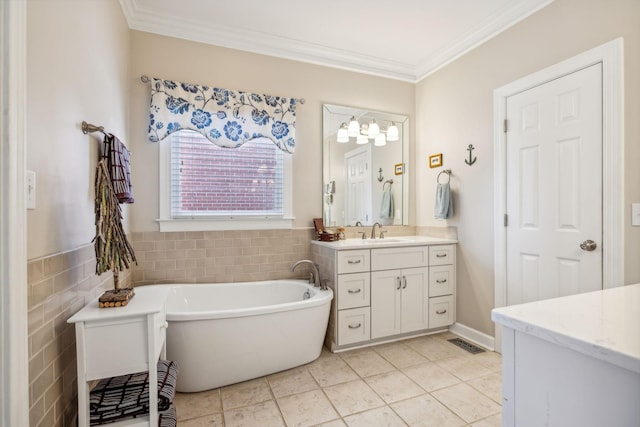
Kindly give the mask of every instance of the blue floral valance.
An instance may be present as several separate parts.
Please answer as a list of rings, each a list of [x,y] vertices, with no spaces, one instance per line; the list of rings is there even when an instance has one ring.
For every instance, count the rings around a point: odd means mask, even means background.
[[[150,141],[159,142],[172,133],[182,129],[188,129],[196,131],[218,146],[230,148],[236,148],[253,139],[263,137],[269,138],[283,151],[293,154],[295,146],[295,122],[297,99],[250,93],[199,85],[190,84],[155,78],[151,78],[151,95],[149,137]]]

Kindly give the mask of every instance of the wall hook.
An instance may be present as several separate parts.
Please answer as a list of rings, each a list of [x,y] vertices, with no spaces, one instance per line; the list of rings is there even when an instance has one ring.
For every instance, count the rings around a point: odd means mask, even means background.
[[[381,182],[385,179],[384,178],[382,174],[382,168],[380,168],[379,171],[379,177],[377,178],[379,182]]]
[[[473,145],[471,144],[470,143],[466,151],[469,151],[469,160],[465,159],[465,163],[469,165],[473,165],[476,162],[477,158],[478,157],[472,157],[472,153],[474,149]]]

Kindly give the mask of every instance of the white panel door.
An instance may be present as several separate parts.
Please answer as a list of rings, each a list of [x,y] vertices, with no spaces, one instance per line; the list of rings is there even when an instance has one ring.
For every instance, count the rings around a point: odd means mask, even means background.
[[[602,64],[597,64],[507,98],[507,110],[508,130],[506,138],[507,154],[507,305],[602,289]]]
[[[365,146],[351,151],[345,154],[345,162],[347,181],[345,200],[345,205],[347,224],[354,226],[358,221],[365,225],[370,225],[372,221],[371,184],[371,174],[370,170],[371,158],[371,143]]]

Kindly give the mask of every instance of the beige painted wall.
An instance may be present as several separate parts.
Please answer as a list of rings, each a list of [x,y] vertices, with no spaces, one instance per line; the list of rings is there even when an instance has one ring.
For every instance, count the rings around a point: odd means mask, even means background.
[[[630,203],[640,201],[640,170],[637,166],[640,156],[640,123],[637,119],[640,111],[640,2],[636,0],[557,0],[551,5],[418,83],[416,89],[417,155],[424,166],[417,168],[417,226],[445,225],[433,219],[432,213],[437,171],[425,167],[428,154],[443,152],[445,167],[453,170],[452,186],[456,191],[454,210],[456,214],[447,224],[459,228],[457,321],[491,336],[494,328],[489,316],[494,303],[493,208],[493,90],[513,81],[619,37],[624,37],[625,60],[625,164],[620,166],[625,168],[625,284],[640,282],[640,227],[630,227]],[[466,149],[469,144],[474,144],[477,163],[470,167],[463,162],[468,155]]]
[[[79,127],[82,120],[104,126],[106,130],[120,136],[126,141],[128,136],[129,30],[118,2],[114,0],[79,1],[75,0],[29,0],[27,6],[27,168],[37,173],[36,209],[27,211],[29,366],[30,426],[75,425],[77,410],[75,334],[73,325],[67,324],[67,319],[104,290],[113,286],[111,273],[95,276],[95,259],[91,242],[95,233],[93,197],[94,174],[99,154],[100,134],[84,135]],[[130,282],[131,276],[126,270],[120,277],[123,286]],[[123,212],[128,216],[126,205]]]
[[[28,1],[27,73],[27,169],[35,171],[37,184],[36,209],[27,211],[28,231],[28,258],[32,259],[77,248],[90,242],[95,234],[93,198],[94,173],[99,154],[100,134],[84,135],[79,127],[83,120],[104,126],[106,130],[120,136],[126,141],[128,130],[129,31],[119,4],[110,0],[96,0],[89,2],[67,0],[47,1]],[[125,217],[129,208],[124,207]]]
[[[133,180],[136,202],[132,207],[132,232],[157,231],[158,205],[158,145],[147,140],[149,87],[138,80],[142,74],[185,82],[211,85],[250,92],[305,98],[306,104],[298,106],[296,132],[297,143],[293,166],[294,182],[293,195],[294,227],[312,227],[312,218],[322,216],[322,103],[331,103],[391,112],[408,115],[413,123],[414,113],[414,84],[249,53],[136,31],[131,32],[131,61],[132,75],[135,79],[131,85],[131,131]]]

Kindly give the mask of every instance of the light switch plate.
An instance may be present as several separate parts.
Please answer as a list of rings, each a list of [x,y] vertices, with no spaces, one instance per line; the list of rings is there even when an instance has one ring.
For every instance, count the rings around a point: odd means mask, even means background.
[[[36,209],[36,173],[33,171],[26,171],[26,183],[25,187],[26,195],[26,209]]]
[[[634,226],[640,226],[640,203],[632,203],[631,208],[632,206],[631,213],[631,225]]]

